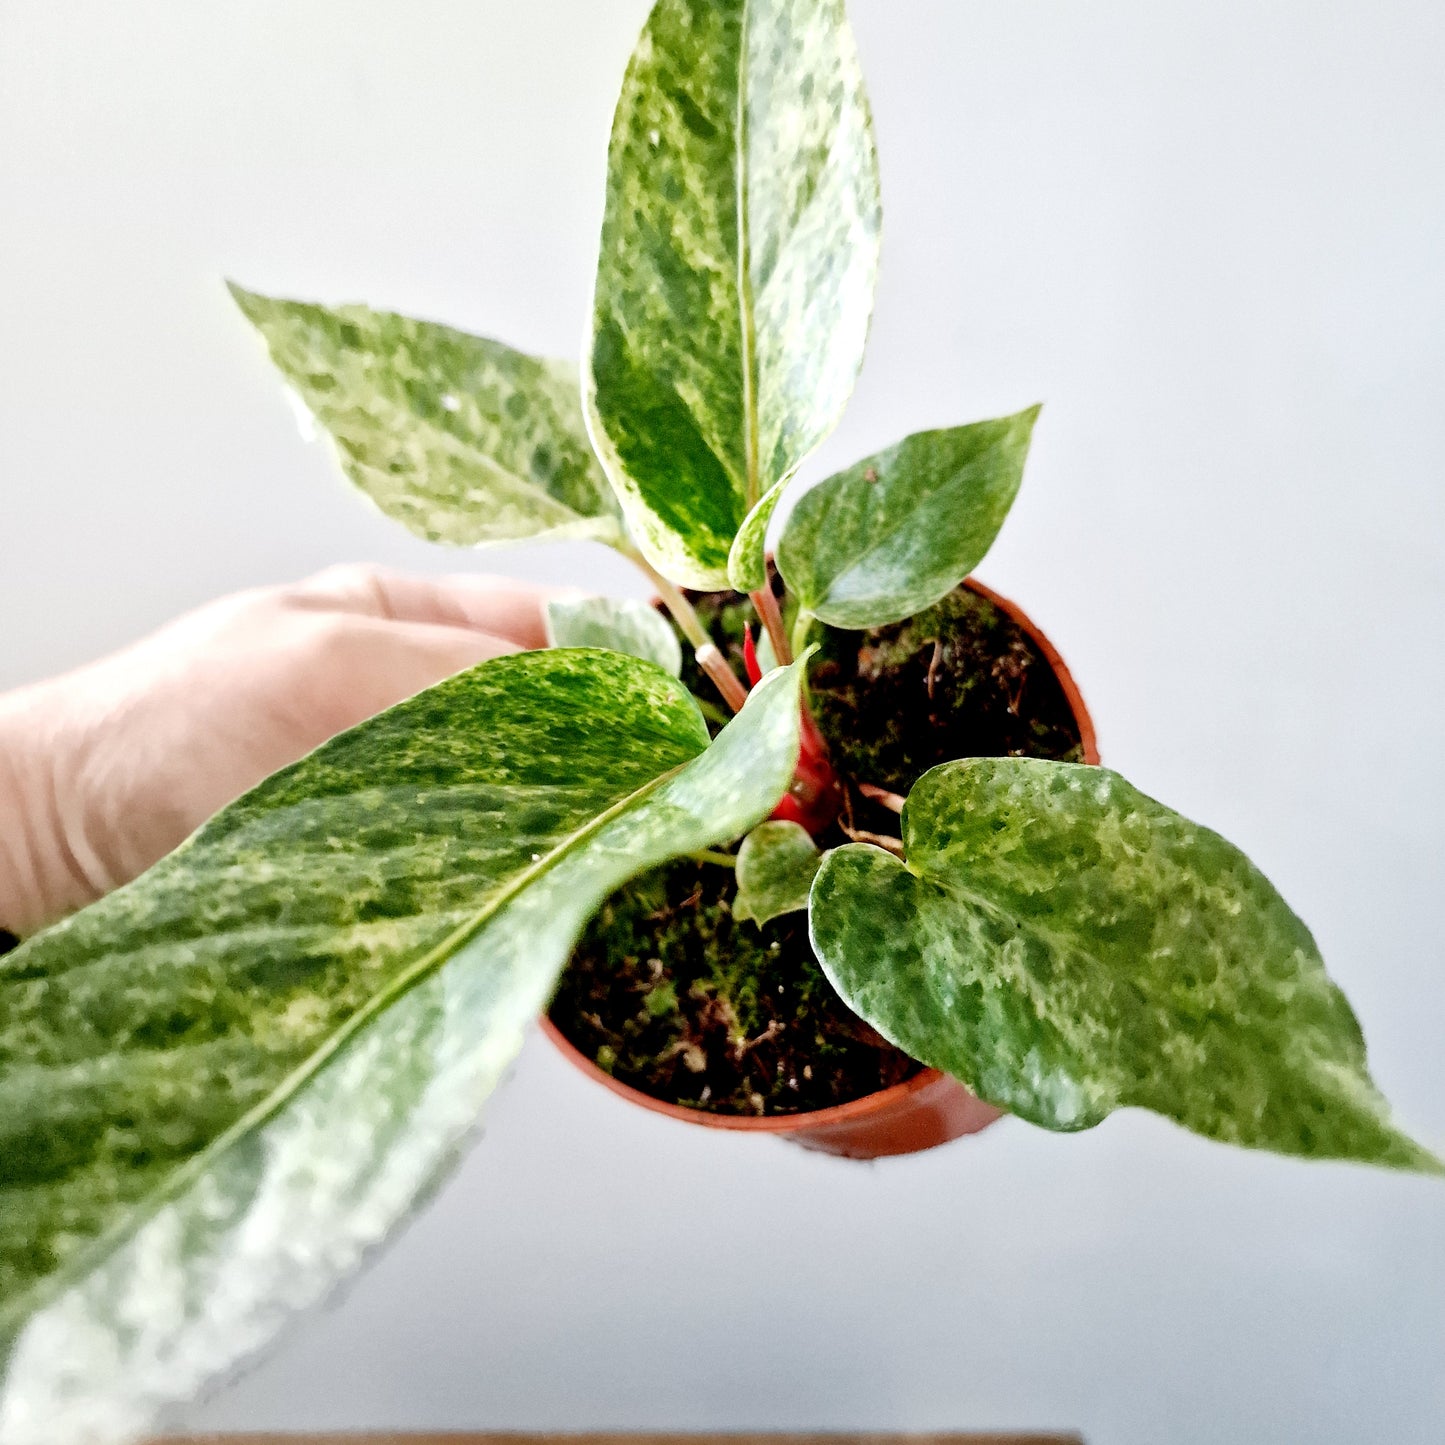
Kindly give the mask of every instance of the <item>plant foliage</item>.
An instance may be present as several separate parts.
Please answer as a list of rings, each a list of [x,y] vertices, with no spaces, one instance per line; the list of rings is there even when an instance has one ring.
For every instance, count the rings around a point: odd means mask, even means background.
[[[798,668],[777,672],[712,744],[693,698],[657,667],[604,650],[553,650],[497,659],[430,690],[342,736],[239,800],[145,876],[0,959],[0,1382],[0,1441],[116,1440],[141,1431],[157,1406],[186,1395],[267,1340],[289,1311],[323,1297],[443,1176],[553,986],[579,930],[603,896],[631,876],[678,854],[731,839],[763,817],[786,788],[798,755]]]
[[[744,518],[832,430],[854,386],[871,318],[881,223],[876,159],[861,71],[841,0],[660,0],[648,20],[624,80],[613,126],[593,317],[588,393],[593,434],[640,548],[672,579],[697,589],[727,587],[729,554]]]
[[[1048,1129],[1085,1129],[1126,1104],[1152,1109],[1209,1138],[1292,1154],[1356,1159],[1404,1168],[1439,1170],[1439,1163],[1395,1128],[1368,1074],[1360,1028],[1341,991],[1329,980],[1311,934],[1257,868],[1229,842],[1150,799],[1108,769],[1031,759],[970,759],[933,768],[911,790],[902,818],[906,863],[875,847],[847,845],[828,855],[812,888],[810,926],[818,958],[844,999],[887,1037],[916,1057],[956,1076],[983,1098]]]
[[[1396,1128],[1368,1073],[1361,1031],[1304,925],[1240,851],[1101,769],[1009,758],[950,762],[924,775],[903,806],[901,843],[875,834],[823,853],[799,816],[821,833],[837,812],[838,780],[800,698],[807,657],[778,668],[815,620],[859,630],[909,619],[953,590],[992,545],[1019,488],[1037,411],[909,436],[804,492],[782,529],[776,561],[788,594],[774,607],[764,549],[775,510],[803,461],[835,425],[860,367],[878,269],[879,195],[870,114],[843,0],[657,0],[627,70],[612,132],[590,337],[581,369],[438,325],[357,306],[330,308],[231,289],[283,375],[333,439],[344,472],[380,509],[423,537],[463,547],[546,536],[597,539],[641,563],[718,693],[742,711],[715,736],[678,676],[684,662],[672,628],[643,603],[567,597],[548,610],[554,649],[491,661],[392,709],[261,784],[144,877],[0,959],[0,1445],[120,1441],[269,1339],[289,1311],[317,1300],[386,1236],[447,1169],[601,898],[639,872],[685,854],[737,869],[736,916],[759,923],[808,907],[813,946],[837,992],[884,1036],[1022,1118],[1054,1131],[1085,1128],[1125,1105],[1150,1108],[1207,1137],[1294,1154],[1436,1171],[1440,1163]],[[767,634],[749,638],[750,698],[679,589],[728,587],[754,594]]]

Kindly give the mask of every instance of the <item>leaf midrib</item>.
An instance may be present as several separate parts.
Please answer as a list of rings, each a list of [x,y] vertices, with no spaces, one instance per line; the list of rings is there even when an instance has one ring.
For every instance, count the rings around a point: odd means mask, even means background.
[[[133,1207],[122,1220],[98,1236],[55,1273],[0,1308],[0,1359],[6,1346],[17,1338],[29,1319],[89,1272],[154,1216],[163,1204],[180,1194],[235,1145],[268,1122],[359,1033],[465,945],[514,898],[581,844],[683,771],[690,764],[682,762],[617,801],[563,839],[543,857],[520,872],[471,917],[393,979],[336,1030],[305,1062],[290,1073],[267,1095]]]
[[[761,489],[760,482],[758,395],[755,301],[751,270],[751,229],[749,209],[748,160],[748,67],[750,51],[751,0],[743,0],[740,21],[735,122],[735,201],[738,217],[738,243],[737,280],[740,316],[740,344],[743,379],[743,406],[745,478],[745,516],[759,503]]]

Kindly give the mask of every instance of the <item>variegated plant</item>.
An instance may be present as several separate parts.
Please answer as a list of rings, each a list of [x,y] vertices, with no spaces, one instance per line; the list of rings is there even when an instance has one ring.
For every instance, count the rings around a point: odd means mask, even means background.
[[[344,472],[378,507],[427,539],[465,547],[550,535],[613,546],[643,569],[677,626],[638,602],[572,599],[553,608],[554,649],[489,662],[380,716],[257,787],[136,883],[25,943],[0,964],[0,1445],[123,1440],[265,1342],[288,1312],[322,1296],[401,1220],[452,1160],[602,897],[641,870],[688,853],[735,862],[738,916],[760,922],[805,908],[821,966],[845,1001],[891,1041],[1020,1117],[1054,1131],[1086,1128],[1120,1106],[1145,1106],[1211,1138],[1293,1154],[1438,1172],[1439,1161],[1397,1129],[1368,1074],[1360,1029],[1304,926],[1241,852],[1099,768],[1016,758],[955,761],[925,773],[902,808],[900,844],[856,842],[822,853],[813,839],[830,787],[826,754],[800,700],[813,628],[867,629],[909,618],[955,589],[992,544],[1018,488],[1037,411],[908,437],[801,495],[776,540],[782,603],[769,585],[763,546],[779,496],[840,415],[862,359],[877,270],[881,210],[870,116],[843,0],[658,0],[628,69],[614,123],[590,344],[582,366],[533,358],[495,341],[355,305],[333,309],[232,290],[289,382],[334,441]],[[680,590],[730,587],[753,596],[768,674],[749,694]],[[680,683],[679,631],[735,716],[710,743],[702,708]]]

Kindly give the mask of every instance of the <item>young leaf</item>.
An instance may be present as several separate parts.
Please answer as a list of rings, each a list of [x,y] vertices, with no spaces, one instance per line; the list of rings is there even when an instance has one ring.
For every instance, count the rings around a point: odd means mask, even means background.
[[[769,821],[760,824],[745,837],[736,859],[737,898],[733,911],[739,919],[750,919],[760,925],[786,913],[804,910],[808,905],[809,891],[823,858],[807,829],[793,821]]]
[[[798,752],[798,669],[775,674],[712,744],[692,698],[655,666],[598,651],[539,651],[487,662],[348,733],[246,795],[140,880],[25,944],[0,962],[0,1435],[7,1445],[83,1439],[97,1445],[142,1434],[160,1405],[183,1398],[265,1342],[293,1310],[314,1303],[376,1246],[445,1172],[534,1015],[544,1006],[580,926],[602,897],[639,870],[734,837],[764,816],[788,785]]]
[[[934,604],[967,576],[990,548],[1017,494],[1038,406],[1012,416],[962,427],[918,433],[810,489],[798,501],[778,542],[777,566],[802,607],[833,626],[860,630],[903,620]]]
[[[534,358],[493,340],[358,305],[335,308],[259,296],[232,284],[232,296],[266,341],[272,360],[333,439],[345,475],[383,512],[428,540],[468,547],[538,537],[589,537],[617,546],[625,536],[615,498],[591,449],[583,417],[578,372],[571,363]]]
[[[784,478],[773,485],[745,518],[730,549],[728,565],[729,586],[740,594],[754,592],[766,585],[768,576],[765,551],[766,535],[773,514],[790,478]]]
[[[1109,770],[1010,757],[961,761],[931,769],[916,785],[902,815],[907,864],[876,848],[848,844],[827,857],[812,891],[811,930],[817,957],[844,999],[879,1031],[921,1060],[955,1075],[986,1100],[1052,1130],[1084,1129],[1124,1105],[1148,1107],[1211,1139],[1288,1153],[1439,1172],[1441,1163],[1395,1128],[1368,1072],[1360,1029],[1342,993],[1329,979],[1310,933],[1259,871],[1233,845],[1148,798]]]
[[[671,581],[708,591],[727,587],[729,550],[746,515],[832,429],[854,385],[867,333],[877,272],[880,212],[876,159],[862,75],[842,0],[657,0],[633,55],[615,114],[594,306],[588,406],[592,435],[642,551]]]
[[[551,646],[568,648],[583,647],[608,649],[653,662],[675,677],[680,675],[682,664],[681,646],[673,628],[654,606],[637,600],[602,597],[555,597],[547,602],[547,627]]]

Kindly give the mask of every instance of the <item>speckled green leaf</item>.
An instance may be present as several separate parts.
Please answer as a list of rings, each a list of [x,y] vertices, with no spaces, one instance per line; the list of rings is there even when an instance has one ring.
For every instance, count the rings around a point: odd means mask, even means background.
[[[823,968],[848,1003],[882,1033],[918,1058],[958,1077],[983,1098],[1049,1129],[1086,1128],[1123,1105],[1150,1108],[1207,1137],[1285,1153],[1439,1171],[1440,1163],[1397,1129],[1367,1070],[1363,1036],[1345,998],[1328,977],[1311,934],[1260,872],[1233,845],[1148,798],[1109,770],[1027,759],[983,759],[944,764],[919,779],[902,816],[907,865],[877,848],[850,844],[829,855],[812,889],[811,931]]]
[[[312,1304],[383,1239],[445,1171],[551,989],[579,928],[599,900],[628,877],[671,856],[732,839],[768,812],[788,784],[797,757],[798,670],[771,678],[709,748],[703,720],[683,687],[649,664],[599,651],[543,651],[501,658],[439,686],[346,735],[254,790],[140,880],[0,959],[0,1443],[119,1442],[143,1432],[159,1406],[187,1395],[266,1341],[292,1310]]]
[[[707,590],[727,587],[729,551],[746,514],[831,431],[853,387],[866,339],[877,272],[880,206],[870,115],[843,0],[658,0],[631,60],[614,120],[594,308],[588,413],[593,435],[642,551],[674,582]]]
[[[734,911],[736,917],[762,924],[786,913],[804,910],[808,905],[809,892],[823,857],[808,831],[796,822],[772,819],[760,824],[745,837],[737,856],[737,895]]]
[[[990,548],[1017,494],[1038,406],[1012,416],[962,427],[917,433],[819,484],[800,497],[779,539],[776,564],[804,609],[837,628],[862,629],[900,621],[934,604],[967,576]]]
[[[674,676],[680,675],[682,663],[681,647],[676,632],[654,606],[638,600],[603,597],[555,597],[547,602],[547,627],[551,645],[561,647],[584,647],[608,649],[653,662]]]
[[[618,505],[587,438],[577,369],[571,363],[534,358],[494,340],[358,305],[334,308],[264,297],[231,285],[232,296],[266,341],[272,360],[333,440],[345,475],[382,511],[429,541],[474,546],[541,537],[585,537],[616,545],[624,536]]]
[[[730,551],[728,567],[729,585],[739,593],[751,593],[767,583],[766,536],[773,514],[790,479],[784,478],[774,484],[748,514],[738,532]]]

